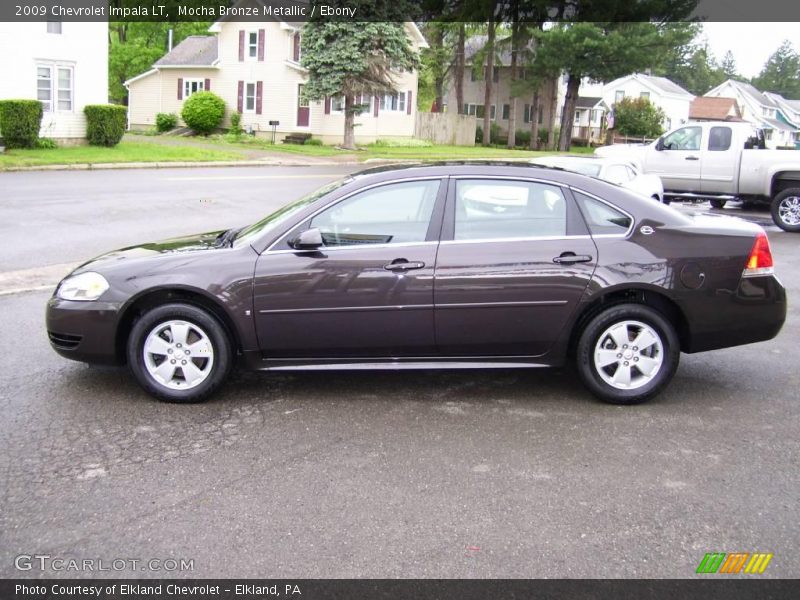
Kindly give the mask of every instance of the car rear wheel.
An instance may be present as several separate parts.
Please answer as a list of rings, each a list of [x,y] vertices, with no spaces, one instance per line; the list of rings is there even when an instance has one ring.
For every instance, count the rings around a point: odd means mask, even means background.
[[[726,200],[718,199],[711,199],[710,202],[711,207],[715,209],[723,209],[726,203]]]
[[[771,213],[774,223],[783,230],[790,232],[800,232],[800,188],[789,188],[776,195],[772,201],[771,206]]]
[[[231,344],[223,326],[207,311],[189,304],[167,304],[153,309],[144,314],[134,325],[128,340],[127,355],[130,368],[140,385],[152,395],[161,400],[171,402],[197,402],[207,399],[227,378],[233,362]]]
[[[680,351],[678,339],[673,326],[658,312],[646,306],[637,304],[620,304],[609,308],[594,317],[583,330],[577,345],[577,367],[583,383],[596,396],[607,403],[628,405],[644,402],[659,393],[671,380],[677,369]]]

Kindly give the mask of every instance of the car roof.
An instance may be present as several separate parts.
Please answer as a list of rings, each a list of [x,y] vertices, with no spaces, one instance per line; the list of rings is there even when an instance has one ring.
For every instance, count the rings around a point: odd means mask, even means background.
[[[364,170],[352,174],[353,179],[361,181],[367,178],[379,181],[403,178],[456,176],[493,176],[524,177],[540,179],[563,185],[589,186],[594,179],[563,169],[526,162],[480,160],[476,161],[446,161],[422,163],[389,164]]]

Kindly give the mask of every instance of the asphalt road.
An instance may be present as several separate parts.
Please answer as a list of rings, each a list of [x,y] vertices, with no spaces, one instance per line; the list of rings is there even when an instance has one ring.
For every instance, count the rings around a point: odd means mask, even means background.
[[[654,401],[639,407],[613,407],[593,401],[570,369],[555,371],[237,374],[216,398],[204,405],[179,406],[152,402],[123,370],[88,367],[59,358],[48,346],[42,320],[47,291],[0,296],[6,351],[0,374],[0,577],[97,576],[97,572],[16,571],[14,557],[39,554],[68,559],[178,559],[193,560],[193,570],[180,572],[125,570],[102,576],[293,577],[692,577],[705,552],[774,552],[764,577],[797,577],[800,573],[800,475],[800,372],[796,367],[800,312],[793,301],[783,333],[772,342],[683,357],[672,386]],[[166,172],[0,174],[0,221],[4,238],[4,267],[24,268],[77,259],[123,243],[191,230],[224,217],[230,225],[262,213],[272,199],[324,183],[325,179],[218,180],[226,170],[174,172],[197,180],[165,181]],[[778,271],[792,298],[800,297],[800,237],[768,228]],[[236,170],[234,174],[328,173],[314,170]],[[214,200],[209,207],[190,206],[201,191]],[[8,189],[27,190],[28,212],[21,196],[8,200]],[[123,207],[106,196],[109,187],[125,200]],[[764,221],[764,213],[741,213],[749,219]],[[14,222],[34,236],[31,240],[10,225]],[[72,201],[50,198],[59,190]],[[137,178],[147,191],[135,192]]]

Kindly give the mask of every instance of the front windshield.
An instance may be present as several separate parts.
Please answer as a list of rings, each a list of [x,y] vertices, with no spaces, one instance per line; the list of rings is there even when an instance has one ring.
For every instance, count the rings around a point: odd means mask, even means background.
[[[235,238],[236,242],[247,241],[271,230],[282,224],[291,217],[318,199],[327,194],[352,181],[352,177],[349,176],[342,179],[332,182],[285,206],[272,213],[263,219],[251,225],[244,228]]]

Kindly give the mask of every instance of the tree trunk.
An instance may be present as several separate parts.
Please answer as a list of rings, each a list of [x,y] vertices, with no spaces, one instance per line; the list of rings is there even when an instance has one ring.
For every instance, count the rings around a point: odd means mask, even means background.
[[[440,63],[444,41],[444,31],[441,25],[434,23],[429,29],[429,43],[434,55],[434,104],[432,108],[432,112],[442,112],[444,98],[445,76],[445,68]]]
[[[458,24],[458,29],[454,73],[453,73],[457,106],[457,114],[463,114],[464,110],[464,95],[463,88],[465,65],[465,50],[466,28],[466,24],[462,22]]]
[[[559,151],[567,152],[570,148],[572,136],[572,129],[574,121],[574,114],[576,108],[581,77],[578,75],[570,73],[568,78],[566,95],[561,120],[561,128],[558,147]]]
[[[516,144],[516,110],[517,102],[516,93],[518,54],[520,47],[520,30],[521,26],[519,22],[518,6],[515,3],[514,21],[512,25],[511,46],[510,75],[509,113],[507,146],[511,149],[515,148]]]
[[[350,94],[345,95],[345,108],[344,131],[344,135],[342,147],[349,150],[356,150],[354,132],[354,97]]]
[[[491,101],[493,85],[493,81],[496,23],[492,13],[488,25],[488,34],[486,46],[487,54],[486,68],[484,80],[485,84],[484,105],[483,130],[483,146],[489,146],[491,142]]]
[[[539,150],[539,132],[540,128],[539,123],[539,112],[541,108],[540,92],[538,88],[534,91],[530,110],[531,130],[531,136],[529,145],[531,150]]]
[[[547,150],[554,150],[556,146],[555,131],[558,93],[558,76],[555,76],[549,79],[548,84],[549,95],[548,100],[549,104],[548,123]]]

